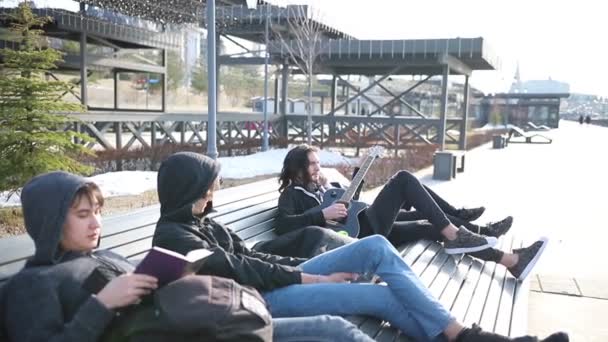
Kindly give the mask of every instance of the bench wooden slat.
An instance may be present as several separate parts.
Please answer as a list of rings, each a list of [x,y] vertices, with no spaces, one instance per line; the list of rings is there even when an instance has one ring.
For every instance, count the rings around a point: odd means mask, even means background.
[[[109,236],[119,234],[125,230],[146,226],[151,224],[155,224],[160,216],[160,205],[155,205],[155,206],[143,208],[139,213],[131,214],[120,214],[116,216],[110,216],[107,218],[103,218],[102,223],[102,232],[103,236]]]
[[[406,254],[403,257],[406,263],[408,263],[410,266],[414,264],[417,259],[421,256],[431,243],[431,241],[426,240],[422,240],[417,243],[413,244],[408,250]]]
[[[2,265],[12,261],[22,259],[31,256],[34,252],[34,246],[33,242],[28,235],[20,235],[18,236],[13,236],[7,237],[0,239],[0,265]]]
[[[0,267],[0,281],[3,281],[7,279],[18,272],[21,268],[22,269],[26,261],[25,259],[23,260],[4,265]]]
[[[456,300],[458,296],[468,274],[470,270],[473,266],[473,258],[462,258],[460,263],[457,266],[457,268],[454,273],[450,278],[447,285],[440,298],[440,302],[447,308],[453,312]]]
[[[278,212],[276,206],[271,203],[267,202],[259,205],[254,208],[248,209],[238,212],[234,213],[231,220],[236,220],[238,216],[238,221],[232,221],[225,223],[232,230],[237,233],[243,229],[264,221],[270,220],[275,218]]]
[[[485,315],[488,315],[487,319],[482,326],[486,326],[488,330],[494,330],[495,320],[497,309],[497,303],[494,302],[500,300],[500,293],[505,276],[504,267],[492,262],[485,262],[482,272],[485,273],[481,276],[476,288],[465,318],[464,323],[469,325],[473,323],[481,324]],[[506,244],[510,246],[510,242],[504,242],[508,239],[501,238],[496,248],[503,249]]]
[[[102,236],[100,243],[100,249],[112,249],[122,245],[126,245],[133,241],[136,241],[143,238],[148,238],[153,236],[155,230],[156,224],[154,224],[141,227],[121,232],[121,233],[106,237],[107,236]]]
[[[274,225],[273,220],[268,220],[242,230],[238,233],[240,237],[247,241],[257,236],[270,232],[275,233],[271,230]]]
[[[494,271],[496,267],[496,263],[485,262],[480,273],[478,281],[470,298],[468,309],[464,317],[463,322],[465,325],[469,326],[473,323],[479,323],[484,306],[486,302],[491,282],[493,278]]]
[[[463,320],[469,306],[470,300],[474,292],[474,290],[480,277],[483,265],[484,264],[477,260],[473,260],[471,266],[468,270],[465,277],[462,285],[456,296],[456,299],[451,309],[453,315],[460,320]]]
[[[437,276],[429,287],[429,289],[434,296],[439,299],[443,296],[451,278],[457,276],[458,266],[463,259],[462,255],[458,255],[451,258],[447,258],[445,262],[442,266]],[[446,307],[450,307],[451,305]]]
[[[515,293],[514,297],[511,324],[509,332],[509,336],[517,336],[525,334],[527,331],[528,303],[528,294],[530,290],[530,281],[524,282],[517,282],[515,289]],[[513,244],[513,248],[522,248],[522,241]]]
[[[488,292],[486,302],[483,308],[483,312],[479,324],[488,328],[494,330],[497,322],[498,311],[502,298],[502,292],[506,277],[506,268],[497,266],[494,273],[494,277],[491,281],[490,288]]]
[[[513,310],[513,304],[515,292],[515,289],[517,285],[517,279],[510,277],[505,279],[503,288],[501,294],[501,300],[497,315],[496,323],[494,328],[494,332],[505,335],[509,335],[509,332],[512,318]]]
[[[260,196],[247,199],[240,202],[232,203],[228,204],[224,206],[216,207],[216,209],[218,212],[210,214],[209,217],[217,221],[222,223],[231,222],[238,220],[238,215],[236,219],[234,219],[230,216],[234,214],[234,213],[238,213],[246,209],[254,208],[258,205],[271,203],[275,208],[277,205],[277,200],[278,196],[275,192],[270,194],[265,194]]]
[[[435,257],[437,253],[441,247],[435,243],[431,243],[428,247],[420,256],[411,266],[412,270],[420,277],[422,274],[428,267]]]
[[[420,279],[422,283],[430,289],[435,280],[442,274],[442,270],[445,264],[453,261],[456,256],[451,256],[440,250],[424,272],[421,275]]]
[[[136,241],[130,242],[130,243],[113,248],[110,250],[127,258],[150,250],[152,242],[152,236],[146,237]]]
[[[381,329],[382,323],[382,321],[374,318],[368,317],[367,318],[359,327],[359,329],[371,337],[374,338],[378,335]]]
[[[498,311],[502,302],[506,298],[503,298],[503,289],[508,277],[506,267],[497,265],[495,269],[494,274],[487,297],[480,322],[480,325],[490,328],[494,331],[496,326],[498,317]],[[513,239],[512,237],[506,237],[501,239],[501,250],[510,250]]]
[[[383,325],[380,330],[378,334],[377,336],[376,334],[375,340],[379,342],[392,342],[397,341],[400,337],[400,333],[398,329],[394,328],[389,325]],[[403,341],[413,342],[414,341],[410,339],[405,336],[401,336]]]
[[[276,237],[277,236],[274,230],[269,230],[259,235],[251,237],[247,240],[246,241],[247,247],[251,248],[256,244],[260,242],[270,240]]]

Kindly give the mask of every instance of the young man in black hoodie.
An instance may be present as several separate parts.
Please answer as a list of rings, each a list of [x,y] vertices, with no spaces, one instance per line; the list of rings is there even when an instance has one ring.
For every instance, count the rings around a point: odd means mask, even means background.
[[[134,266],[125,258],[111,252],[102,250],[93,251],[98,245],[101,232],[101,210],[104,200],[98,187],[82,177],[63,172],[54,172],[34,177],[23,189],[21,197],[26,229],[35,244],[35,254],[21,271],[11,279],[3,290],[5,304],[0,310],[5,312],[0,317],[11,342],[58,342],[62,341],[85,342],[102,341],[115,326],[116,321],[126,313],[122,310],[138,305],[143,297],[156,289],[158,280],[147,275],[133,274]],[[275,341],[293,341],[294,336],[302,338],[297,341],[373,341],[353,325],[339,317],[318,316],[273,320]],[[99,281],[91,282],[94,273],[104,278],[101,282],[108,284],[100,286]]]
[[[309,260],[276,256],[252,251],[246,247],[245,242],[228,228],[208,218],[214,193],[219,187],[220,164],[204,155],[182,151],[171,156],[162,163],[159,170],[157,187],[161,208],[161,217],[158,221],[152,244],[184,254],[195,249],[206,248],[213,251],[202,266],[200,272],[234,279],[241,284],[251,286],[261,291],[275,317],[303,316],[321,314],[358,314],[369,315],[385,320],[419,342],[441,340],[468,342],[539,341],[534,337],[527,336],[514,339],[482,331],[478,326],[466,328],[453,317],[431,294],[397,252],[384,237],[378,235],[365,238],[323,254]],[[359,275],[368,273],[379,275],[388,285],[348,283]],[[556,333],[543,341],[568,342],[567,334]]]
[[[388,181],[372,203],[358,215],[361,230],[359,238],[375,234],[383,235],[396,246],[409,242],[424,239],[443,242],[445,252],[449,254],[466,253],[482,260],[503,264],[514,277],[523,280],[530,272],[546,247],[547,239],[542,238],[526,248],[516,249],[512,254],[491,247],[499,236],[505,234],[512,224],[512,218],[508,217],[502,221],[482,227],[468,221],[478,218],[484,211],[483,207],[472,209],[457,209],[421,183],[415,176],[406,171],[399,171]],[[348,212],[343,203],[336,203],[323,209],[321,207],[324,193],[331,187],[321,180],[320,163],[316,148],[308,145],[300,145],[287,152],[279,180],[281,194],[279,198],[278,209],[277,230],[278,234],[290,233],[311,225],[325,227],[327,221],[343,219]],[[414,207],[416,211],[404,209]]]

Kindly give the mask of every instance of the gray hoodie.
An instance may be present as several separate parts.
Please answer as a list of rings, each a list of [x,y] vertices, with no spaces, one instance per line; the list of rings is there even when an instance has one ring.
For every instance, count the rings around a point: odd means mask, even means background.
[[[84,178],[63,172],[52,172],[35,177],[23,188],[21,199],[27,232],[34,241],[36,249],[35,255],[27,262],[25,267],[6,284],[5,323],[9,338],[14,342],[50,342],[69,341],[88,342],[98,341],[115,317],[115,313],[99,302],[94,295],[110,280],[120,274],[132,271],[133,267],[125,258],[107,251],[100,251],[90,254],[60,251],[60,243],[63,225],[74,195],[87,182]]]

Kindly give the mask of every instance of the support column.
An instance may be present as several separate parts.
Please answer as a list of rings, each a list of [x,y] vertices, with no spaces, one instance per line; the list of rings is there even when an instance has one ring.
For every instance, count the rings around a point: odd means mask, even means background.
[[[438,143],[442,152],[445,148],[445,137],[447,117],[448,91],[449,65],[445,64],[443,67],[442,86],[441,102],[440,121],[437,134],[438,138]]]
[[[167,57],[168,59],[168,54],[166,49],[163,49],[162,54],[162,61],[164,69],[164,73],[162,76],[161,98],[161,110],[162,112],[166,112],[167,108],[166,104],[167,90],[167,79],[168,73],[167,66],[168,62]]]
[[[118,108],[118,101],[119,103],[118,94],[118,73],[115,68],[112,70],[113,76],[113,89],[114,93],[113,100],[113,106],[114,110],[117,110]]]
[[[350,87],[343,86],[347,89],[346,90],[345,98],[348,99],[350,98]],[[345,115],[349,115],[350,114],[349,109],[349,104],[347,103],[344,108],[345,108]]]
[[[121,150],[122,148],[122,122],[115,122],[114,125],[115,134],[116,134],[115,138],[116,146],[116,150]],[[117,159],[116,162],[116,171],[121,171],[123,170],[122,159]]]
[[[459,150],[466,150],[467,141],[466,137],[467,133],[468,122],[469,106],[469,94],[470,92],[469,77],[467,74],[465,77],[464,92],[463,115],[463,117],[460,129],[459,144]]]
[[[268,75],[269,53],[269,27],[268,6],[265,6],[266,13],[265,20],[265,47],[264,54],[265,58],[264,69],[264,91],[263,114],[263,126],[262,147],[262,151],[267,151],[269,147],[268,120]]]
[[[288,106],[288,90],[289,70],[289,66],[286,62],[282,66],[281,92],[280,114],[282,115],[282,128],[280,134],[284,140],[284,144],[287,145],[288,143],[288,122],[286,117],[288,109],[287,104]]]
[[[278,114],[279,112],[279,78],[278,73],[275,73],[274,88],[274,114]]]
[[[334,144],[336,136],[336,127],[335,114],[337,98],[337,82],[338,78],[334,75],[332,76],[331,93],[330,92],[331,100],[331,104],[330,115],[332,119],[329,124],[329,135],[328,139],[330,144]]]
[[[215,0],[207,0],[207,31],[208,85],[208,114],[207,137],[207,155],[215,160],[218,155],[216,140],[216,124],[217,104],[216,71],[217,73],[216,62],[216,41],[215,18]]]
[[[87,87],[88,83],[87,66],[87,45],[86,22],[85,20],[86,16],[86,12],[85,3],[81,2],[80,7],[81,20],[83,24],[81,33],[80,38],[80,66],[81,88],[81,103],[86,109],[88,106],[88,96]]]
[[[288,88],[289,72],[289,68],[288,64],[283,64],[282,69],[281,90],[281,97],[280,112],[283,116],[287,114],[287,106]]]

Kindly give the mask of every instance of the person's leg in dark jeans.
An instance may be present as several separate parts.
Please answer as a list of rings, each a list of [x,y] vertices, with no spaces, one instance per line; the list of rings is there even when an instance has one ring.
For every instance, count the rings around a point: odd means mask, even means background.
[[[483,237],[469,231],[465,228],[458,228],[450,222],[445,214],[415,176],[406,171],[399,171],[385,185],[373,202],[364,212],[366,219],[361,221],[361,228],[364,234],[379,234],[385,236],[389,236],[402,207],[414,207],[418,211],[424,214],[426,219],[439,228],[444,238],[446,252],[451,254],[477,251],[489,248],[498,242],[495,238]]]
[[[478,218],[482,215],[485,210],[484,207],[473,208],[467,209],[463,208],[459,209],[456,208],[436,193],[430,188],[425,185],[423,185],[425,189],[435,201],[440,208],[448,215],[454,216],[466,221],[472,221]],[[405,208],[409,210],[411,208]]]
[[[393,229],[388,238],[391,243],[396,246],[406,243],[424,239],[438,241],[442,240],[439,228],[432,225],[429,221],[425,220],[423,214],[415,210],[409,211],[401,210],[397,216]],[[517,279],[528,274],[522,271],[525,269],[529,270],[538,259],[544,248],[545,241],[541,240],[524,249],[525,253],[520,250],[509,253],[494,248],[490,248],[476,252],[471,252],[466,254],[484,261],[488,261],[498,263],[504,265]],[[471,223],[450,215],[446,216],[455,224],[464,225],[471,230],[475,229],[488,230],[493,227],[480,227]],[[508,217],[504,220],[512,222],[512,218]]]
[[[507,233],[511,226],[513,221],[513,217],[509,216],[502,220],[497,222],[489,223],[484,226],[472,223],[461,218],[450,214],[446,214],[447,218],[456,226],[464,226],[469,230],[478,234],[483,235],[497,237],[501,236]],[[397,216],[396,222],[401,222],[399,221],[408,222],[426,220],[424,214],[416,210],[411,210],[409,211],[402,209]]]
[[[440,231],[433,226],[428,220],[419,220],[417,221],[397,221],[395,222],[391,231],[387,238],[393,245],[397,247],[403,244],[423,240],[428,240],[442,242],[444,238]]]

